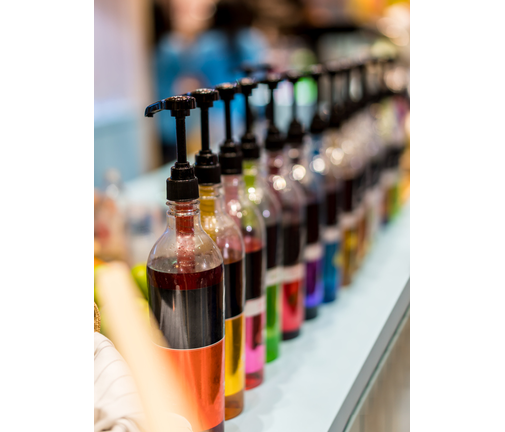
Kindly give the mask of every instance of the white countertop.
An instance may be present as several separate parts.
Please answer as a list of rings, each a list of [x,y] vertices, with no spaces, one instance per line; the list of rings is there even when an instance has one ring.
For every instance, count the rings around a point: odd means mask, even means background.
[[[320,315],[314,320],[305,323],[299,338],[282,343],[281,357],[266,366],[265,380],[262,385],[246,393],[244,412],[236,418],[226,422],[225,432],[341,432],[397,326],[410,304],[410,212],[408,204],[393,223],[381,232],[353,284],[346,291],[341,291],[336,302],[320,308]]]

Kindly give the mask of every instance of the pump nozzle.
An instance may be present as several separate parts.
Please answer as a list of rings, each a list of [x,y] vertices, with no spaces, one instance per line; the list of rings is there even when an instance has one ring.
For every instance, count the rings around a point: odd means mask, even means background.
[[[255,135],[251,132],[252,124],[252,115],[249,102],[249,97],[258,84],[253,78],[244,78],[239,81],[242,93],[244,96],[246,119],[246,126],[244,135],[241,138],[241,145],[244,159],[259,159],[259,147]]]
[[[346,107],[345,102],[345,97],[341,93],[341,100],[339,104],[335,98],[336,89],[335,86],[335,77],[338,75],[343,75],[345,67],[347,66],[347,62],[340,60],[342,61],[333,61],[326,64],[326,69],[328,73],[330,82],[330,104],[329,127],[336,128],[340,128],[341,122],[345,116],[345,111]]]
[[[265,143],[265,149],[270,150],[281,150],[284,145],[284,140],[275,124],[275,118],[274,114],[275,110],[274,99],[274,91],[278,85],[283,79],[282,75],[275,73],[268,73],[264,79],[261,83],[265,84],[269,87],[270,91],[270,100],[267,111],[267,118],[269,121]]]
[[[224,143],[220,146],[219,161],[221,165],[222,174],[242,174],[242,153],[239,148],[233,140],[232,135],[231,112],[231,102],[234,98],[235,94],[240,91],[236,83],[225,83],[216,86],[220,97],[223,101],[225,105],[225,115],[226,137]]]
[[[292,120],[289,126],[287,136],[287,140],[292,144],[297,145],[301,145],[304,137],[305,133],[303,126],[297,118],[296,85],[298,81],[302,78],[302,73],[293,70],[286,73],[286,78],[292,85],[293,90],[292,111]]]
[[[327,126],[327,122],[323,119],[319,111],[320,104],[321,98],[321,91],[320,78],[325,70],[324,66],[319,64],[320,65],[314,65],[310,68],[308,76],[309,76],[316,82],[317,90],[317,96],[315,110],[311,123],[310,128],[310,132],[313,134],[319,134],[323,133]]]
[[[271,65],[266,63],[258,64],[254,64],[246,62],[245,62],[241,65],[240,69],[246,76],[247,77],[251,77],[254,72],[268,72],[272,70],[272,66]]]
[[[219,99],[219,94],[217,90],[213,89],[198,89],[190,93],[195,98],[197,107],[200,107],[201,121],[201,150],[195,157],[195,174],[198,179],[199,184],[220,184],[221,168],[219,164],[217,155],[210,150],[209,123],[209,108],[213,107],[213,102]]]
[[[176,146],[177,160],[171,170],[171,177],[167,179],[167,199],[171,201],[186,201],[198,199],[199,195],[198,186],[198,181],[194,174],[194,170],[187,160],[186,147],[186,138],[185,117],[190,115],[190,110],[195,108],[196,104],[195,99],[190,96],[174,96],[154,103],[148,106],[145,111],[145,116],[150,117],[163,110],[170,110],[172,116],[176,118],[177,148]]]
[[[371,102],[369,89],[368,88],[367,76],[368,70],[368,66],[370,63],[370,58],[363,57],[357,62],[356,66],[359,71],[360,75],[361,98],[358,103],[359,107],[363,108],[370,102]]]

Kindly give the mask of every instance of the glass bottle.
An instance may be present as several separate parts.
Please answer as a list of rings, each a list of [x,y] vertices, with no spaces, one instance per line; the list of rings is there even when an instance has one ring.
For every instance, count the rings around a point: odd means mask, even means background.
[[[292,112],[292,120],[289,126],[286,142],[286,152],[290,167],[290,177],[301,185],[306,199],[305,215],[306,225],[306,244],[304,249],[305,273],[305,319],[314,319],[318,313],[318,307],[321,303],[324,295],[323,274],[323,248],[321,232],[324,212],[324,183],[322,177],[309,168],[309,164],[312,160],[314,147],[310,136],[306,135],[303,127],[297,118],[296,84],[301,77],[299,72],[289,71],[288,80],[292,83],[293,89]]]
[[[203,229],[200,218],[198,184],[194,171],[186,159],[185,117],[195,106],[194,98],[186,96],[176,96],[155,103],[146,108],[146,116],[150,117],[162,110],[170,110],[176,119],[177,133],[177,161],[171,170],[171,176],[167,181],[167,201],[168,206],[166,230],[154,245],[147,260],[147,272],[150,312],[154,316],[168,346],[157,346],[169,367],[173,368],[184,377],[184,390],[194,402],[192,411],[178,413],[189,421],[194,432],[224,432],[224,355],[225,351],[224,330],[225,315],[223,259],[218,247]]]
[[[282,77],[277,74],[268,74],[264,82],[269,86],[270,94],[269,124],[265,141],[267,180],[269,186],[281,203],[282,213],[283,239],[283,271],[282,294],[282,334],[283,340],[293,339],[299,335],[304,318],[305,308],[305,268],[303,258],[306,239],[305,209],[306,203],[304,192],[300,185],[289,176],[289,163],[283,151],[284,141],[275,125],[274,110],[274,91]]]
[[[246,123],[245,133],[241,138],[241,147],[243,155],[243,166],[246,195],[259,209],[266,225],[266,247],[267,251],[266,270],[266,359],[267,363],[274,360],[279,356],[281,336],[281,301],[282,265],[282,209],[279,201],[270,189],[264,178],[260,162],[260,149],[255,135],[251,132],[252,122],[252,117],[249,104],[249,96],[258,83],[250,78],[245,78],[239,81],[245,101]]]
[[[190,93],[195,99],[201,113],[201,130],[202,148],[195,158],[195,174],[199,182],[201,218],[203,229],[214,241],[220,249],[224,262],[225,308],[225,419],[229,420],[237,416],[243,411],[244,405],[245,374],[245,247],[240,229],[226,211],[223,196],[221,192],[221,168],[218,162],[218,157],[210,150],[209,139],[209,121],[208,110],[218,98],[218,91],[213,89],[199,89]]]
[[[240,228],[243,236],[245,247],[245,276],[246,298],[245,310],[246,324],[246,390],[254,388],[261,384],[264,378],[265,350],[265,282],[266,254],[265,241],[266,237],[264,221],[257,207],[246,197],[242,165],[243,161],[242,154],[239,148],[232,139],[231,116],[230,104],[238,89],[236,84],[225,83],[216,87],[225,105],[225,112],[226,140],[220,147],[219,159],[222,173],[222,181],[226,210]]]

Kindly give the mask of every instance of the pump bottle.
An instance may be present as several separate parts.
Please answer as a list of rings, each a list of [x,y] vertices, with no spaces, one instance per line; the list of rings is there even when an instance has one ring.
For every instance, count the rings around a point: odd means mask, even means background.
[[[236,84],[226,83],[216,87],[225,106],[225,117],[226,139],[220,147],[219,158],[222,174],[222,181],[227,212],[241,229],[245,246],[245,276],[246,298],[245,310],[246,324],[246,390],[256,387],[263,382],[265,358],[265,339],[264,335],[265,323],[265,278],[266,256],[265,241],[266,237],[264,221],[258,209],[246,196],[243,174],[243,157],[239,147],[232,138],[231,114],[231,102],[239,89]]]
[[[318,307],[322,302],[324,293],[323,278],[323,245],[321,235],[321,229],[325,210],[324,206],[324,183],[322,177],[314,173],[309,167],[309,158],[312,159],[312,154],[308,155],[313,150],[310,136],[305,133],[303,126],[297,117],[296,83],[303,76],[297,71],[289,71],[286,78],[292,83],[293,92],[292,107],[292,119],[288,129],[286,141],[286,150],[290,166],[290,176],[301,185],[306,197],[306,245],[304,250],[305,272],[305,287],[306,291],[305,302],[305,319],[314,319],[318,313]]]
[[[246,193],[250,201],[256,205],[262,214],[266,227],[266,247],[267,251],[266,268],[266,361],[271,362],[279,356],[281,336],[281,301],[282,265],[282,209],[278,199],[266,183],[260,161],[260,149],[256,137],[252,132],[252,117],[249,102],[249,97],[258,84],[254,79],[246,77],[239,81],[245,104],[246,120],[245,134],[241,137],[241,148],[243,155],[243,164]]]
[[[229,420],[243,412],[244,402],[245,378],[245,318],[244,314],[245,300],[245,248],[241,231],[226,211],[224,200],[221,189],[221,168],[219,164],[217,155],[210,150],[209,139],[209,109],[219,97],[217,89],[198,89],[190,94],[195,98],[201,114],[201,151],[196,155],[194,169],[199,184],[201,219],[203,228],[218,246],[222,254],[224,262],[225,310],[225,419]]]
[[[321,237],[324,249],[323,277],[324,289],[323,302],[331,302],[335,300],[340,282],[340,272],[338,264],[338,258],[340,250],[340,238],[339,221],[342,193],[342,185],[340,179],[336,176],[325,148],[324,141],[325,133],[328,128],[328,123],[323,117],[319,110],[321,95],[320,77],[325,71],[322,65],[315,65],[310,70],[309,75],[315,80],[317,87],[317,99],[313,116],[310,126],[310,134],[308,138],[308,168],[322,186],[324,197],[321,208],[322,226]]]
[[[185,391],[193,402],[191,412],[176,413],[188,419],[194,432],[224,432],[224,396],[225,392],[224,373],[224,356],[225,352],[224,331],[225,314],[223,258],[217,246],[203,229],[200,218],[198,182],[193,170],[186,158],[185,118],[195,106],[194,98],[187,96],[176,96],[156,102],[146,108],[145,116],[150,117],[161,110],[170,110],[176,120],[177,140],[177,161],[171,169],[171,177],[167,179],[168,220],[166,230],[152,248],[147,261],[150,309],[168,346],[157,346],[166,360],[167,367],[173,368],[184,377]]]
[[[279,199],[282,209],[283,243],[283,271],[282,294],[282,334],[283,340],[293,339],[299,335],[304,318],[305,310],[305,267],[303,257],[306,239],[306,217],[305,210],[306,202],[303,190],[299,183],[290,177],[289,162],[283,151],[285,142],[275,124],[275,112],[274,91],[282,79],[279,74],[269,73],[263,81],[270,89],[269,115],[267,132],[265,140],[267,179],[270,188]]]

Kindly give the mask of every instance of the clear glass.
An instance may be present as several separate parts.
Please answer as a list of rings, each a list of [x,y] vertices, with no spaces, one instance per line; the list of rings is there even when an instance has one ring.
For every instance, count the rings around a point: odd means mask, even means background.
[[[266,360],[268,362],[275,360],[279,356],[281,336],[281,307],[282,259],[282,209],[279,201],[266,182],[260,168],[260,160],[244,160],[244,179],[246,190],[246,196],[257,206],[263,217],[266,227],[266,247],[267,251],[266,266]]]
[[[245,316],[244,312],[245,302],[245,247],[240,229],[226,211],[220,183],[215,185],[199,185],[200,198],[201,220],[203,229],[217,244],[223,256],[225,273],[225,419],[229,420],[237,416],[243,411],[244,405],[245,375]]]
[[[322,302],[324,294],[323,277],[323,258],[322,226],[324,222],[325,210],[325,184],[323,176],[314,169],[314,160],[319,169],[324,160],[319,157],[319,151],[314,155],[314,142],[309,135],[305,135],[302,145],[292,145],[288,142],[286,151],[291,165],[290,177],[301,185],[304,191],[306,199],[306,245],[304,250],[305,272],[305,286],[306,290],[305,301],[305,319],[314,319],[318,313],[318,307]]]
[[[224,275],[223,258],[217,246],[201,226],[198,200],[186,202],[168,202],[167,223],[166,230],[153,247],[147,261],[150,312],[156,320],[160,329],[166,340],[168,346],[157,346],[169,365],[185,378],[185,391],[195,402],[193,412],[184,412],[178,413],[188,419],[194,431],[217,431],[223,429],[225,415],[224,410],[225,393],[224,382],[224,356],[225,352],[224,331],[225,318]]]
[[[258,208],[246,196],[243,175],[222,175],[222,182],[227,212],[241,229],[245,246],[245,272],[246,302],[245,308],[246,326],[246,391],[261,384],[263,380],[265,357],[265,342],[264,338],[265,318],[265,300],[266,242],[265,224]]]
[[[292,179],[289,174],[290,170],[289,162],[282,151],[266,151],[267,182],[270,188],[279,199],[282,209],[283,241],[283,272],[282,295],[282,331],[284,340],[291,339],[299,335],[304,316],[305,286],[305,270],[303,256],[306,239],[306,220],[305,209],[306,203],[305,194],[300,184]]]

